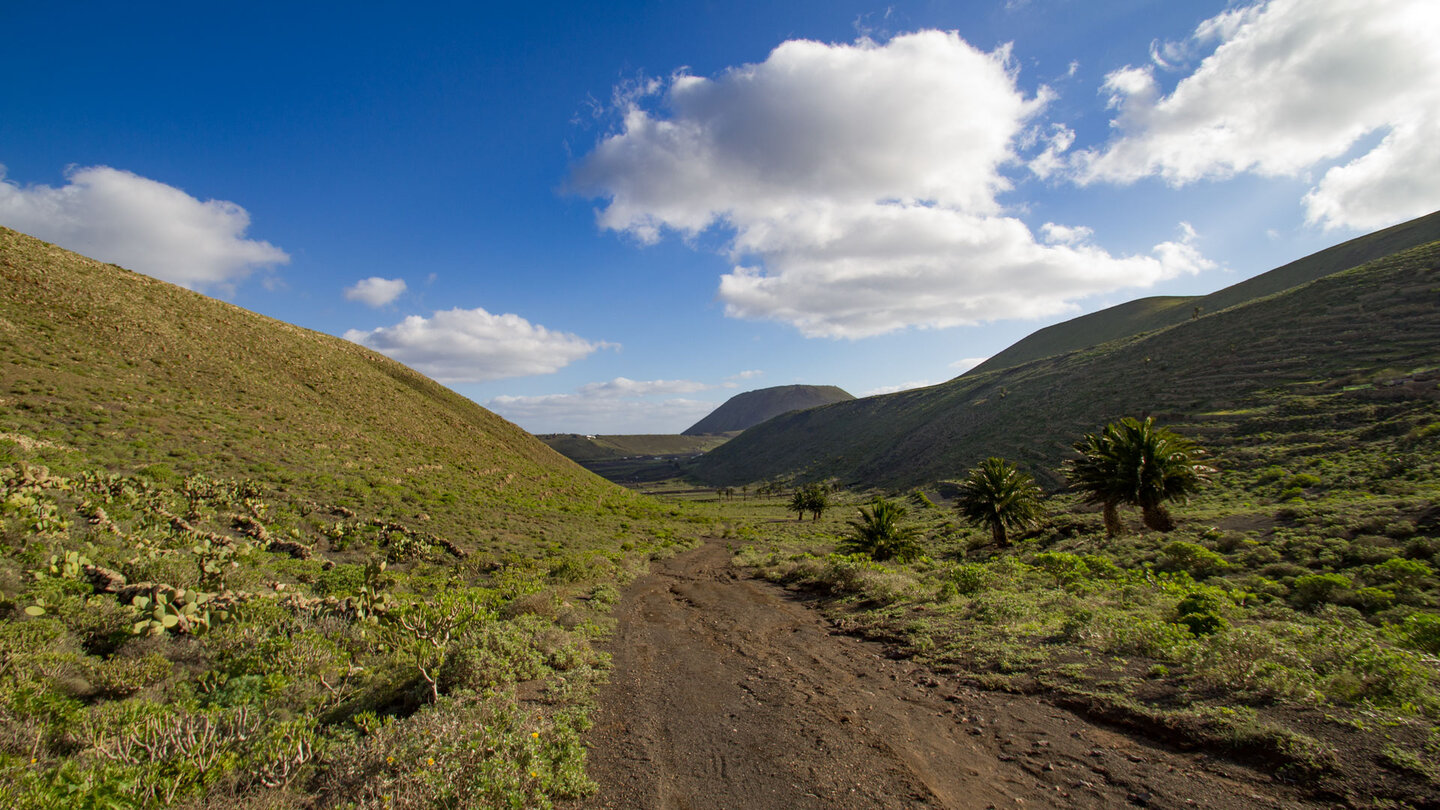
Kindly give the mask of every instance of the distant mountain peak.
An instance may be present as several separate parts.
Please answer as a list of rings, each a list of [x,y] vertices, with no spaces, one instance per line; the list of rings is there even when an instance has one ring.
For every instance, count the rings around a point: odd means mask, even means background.
[[[681,433],[690,436],[742,431],[775,417],[792,411],[803,410],[855,399],[853,395],[836,386],[789,385],[760,389],[739,394],[731,398],[710,414]]]

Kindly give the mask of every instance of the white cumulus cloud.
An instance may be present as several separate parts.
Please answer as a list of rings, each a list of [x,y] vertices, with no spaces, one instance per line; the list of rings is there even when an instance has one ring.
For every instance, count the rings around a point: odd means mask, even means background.
[[[1440,209],[1440,159],[1434,146],[1440,135],[1440,52],[1434,41],[1440,29],[1440,7],[1431,0],[1271,0],[1229,10],[1199,25],[1189,43],[1156,50],[1172,56],[1215,47],[1167,96],[1160,93],[1153,66],[1121,68],[1108,75],[1104,87],[1119,115],[1111,122],[1118,135],[1104,147],[1077,152],[1074,163],[1078,180],[1125,182],[1156,175],[1175,185],[1239,174],[1304,177],[1328,163],[1342,159],[1368,136],[1383,134],[1376,145],[1346,163],[1329,168],[1304,200],[1308,221],[1328,227],[1373,228]],[[1173,67],[1151,53],[1157,65]]]
[[[1041,226],[1042,239],[1049,244],[1058,244],[1071,245],[1084,242],[1093,236],[1093,230],[1084,226],[1068,226],[1058,225],[1052,222],[1047,222]]]
[[[1345,227],[1366,230],[1376,229],[1440,209],[1440,107],[1423,126],[1419,124],[1401,124],[1392,129],[1373,150],[1346,164],[1330,168],[1304,199],[1308,220],[1330,228]]]
[[[348,330],[343,338],[378,351],[443,383],[455,384],[552,373],[600,349],[614,347],[611,343],[589,341],[573,334],[553,331],[513,314],[491,314],[482,308],[456,309],[435,312],[430,318],[413,315],[392,326],[367,330]]]
[[[102,261],[114,263],[185,287],[227,290],[256,269],[289,262],[289,254],[268,242],[244,237],[251,220],[246,210],[231,201],[196,199],[178,188],[128,172],[104,166],[67,169],[65,186],[22,185],[6,180],[4,167],[0,165],[0,224]]]
[[[1147,286],[1161,280],[1214,267],[1190,241],[1169,241],[1156,245],[1151,256],[1116,257],[1091,244],[1041,245],[1018,218],[977,216],[938,207],[886,205],[844,225],[823,250],[777,249],[766,254],[765,266],[740,267],[721,278],[720,295],[730,316],[784,320],[811,337],[863,337],[893,331],[908,325],[936,327],[971,325],[1003,318],[1039,318],[1071,311],[1075,299],[1124,287]]]
[[[386,279],[379,277],[371,277],[358,281],[355,285],[345,288],[344,296],[347,300],[358,301],[372,307],[382,307],[392,302],[407,290],[407,283],[402,279]]]
[[[1093,245],[1041,244],[1020,220],[1006,215],[996,196],[1011,188],[1002,168],[1019,162],[1018,148],[1043,144],[1045,152],[1031,170],[1047,174],[1074,137],[1063,126],[1038,134],[1033,121],[1052,96],[1046,88],[1029,98],[1017,88],[1008,46],[983,53],[952,32],[924,31],[878,43],[865,38],[851,45],[789,40],[776,48],[763,63],[734,67],[711,79],[682,73],[625,95],[621,130],[604,139],[574,170],[572,189],[606,200],[597,215],[600,226],[652,243],[671,232],[687,239],[714,228],[725,233],[734,269],[720,280],[719,296],[731,317],[775,320],[793,325],[807,336],[858,338],[910,327],[945,327],[1006,318],[1046,316],[1069,310],[1076,298],[1121,287],[1143,286],[1207,264],[1192,247],[1118,258]]]

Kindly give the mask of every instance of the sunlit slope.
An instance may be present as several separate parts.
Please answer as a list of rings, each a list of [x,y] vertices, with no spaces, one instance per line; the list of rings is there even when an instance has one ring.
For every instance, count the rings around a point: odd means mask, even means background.
[[[690,471],[699,479],[720,486],[795,475],[804,478],[836,477],[849,485],[903,487],[957,476],[988,454],[1020,460],[1048,484],[1057,483],[1055,470],[1077,436],[1121,415],[1153,414],[1165,422],[1196,422],[1201,430],[1216,412],[1270,404],[1301,388],[1310,394],[1340,391],[1348,387],[1393,383],[1440,366],[1440,242],[1433,242],[1248,303],[1184,321],[1166,329],[1004,369],[970,374],[946,384],[786,415],[749,430],[700,459]],[[1435,381],[1390,386],[1398,397],[1421,397],[1420,407],[1434,409]]]
[[[971,373],[992,371],[1177,324],[1195,316],[1197,306],[1200,313],[1213,312],[1286,290],[1331,274],[1413,247],[1440,239],[1440,211],[1432,214],[1345,242],[1205,296],[1148,297],[1121,304],[1038,330],[976,367]]]
[[[0,227],[0,456],[38,460],[59,469],[101,466],[122,471],[163,464],[155,472],[252,478],[295,500],[342,505],[415,523],[460,542],[498,548],[524,546],[523,538],[552,533],[552,538],[583,531],[588,515],[604,513],[636,497],[587,473],[515,426],[412,370],[353,343],[273,320],[173,285],[75,254]]]

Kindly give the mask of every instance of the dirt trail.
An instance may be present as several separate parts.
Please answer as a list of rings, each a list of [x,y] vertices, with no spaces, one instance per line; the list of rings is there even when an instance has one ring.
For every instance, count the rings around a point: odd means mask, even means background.
[[[835,633],[821,616],[776,586],[746,577],[732,567],[725,545],[715,542],[663,562],[633,584],[616,610],[617,630],[608,647],[615,660],[611,682],[601,690],[595,728],[589,734],[591,773],[602,789],[573,808],[804,810],[810,808],[1160,807],[1261,808],[1312,806],[1262,773],[1199,754],[1178,753],[1086,721],[1037,699],[984,692],[956,685],[908,662],[889,660],[883,646]]]

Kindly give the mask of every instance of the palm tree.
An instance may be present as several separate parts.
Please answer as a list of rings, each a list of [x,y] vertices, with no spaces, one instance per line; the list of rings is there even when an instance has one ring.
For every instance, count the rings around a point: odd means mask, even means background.
[[[804,489],[796,489],[787,507],[788,511],[793,511],[797,513],[797,520],[802,522],[805,513],[809,507],[809,501],[806,493]]]
[[[821,483],[812,483],[805,487],[806,508],[812,515],[812,519],[818,521],[825,510],[832,506],[828,487]]]
[[[1134,462],[1135,488],[1130,502],[1140,507],[1144,524],[1154,531],[1169,532],[1175,528],[1175,523],[1164,503],[1168,502],[1182,504],[1217,472],[1214,468],[1198,462],[1207,453],[1192,441],[1166,429],[1155,427],[1152,419],[1148,417],[1142,422],[1132,418],[1121,420],[1129,456]]]
[[[1217,471],[1197,461],[1207,453],[1192,441],[1166,429],[1157,427],[1149,416],[1142,421],[1127,417],[1095,434],[1088,434],[1074,446],[1081,457],[1069,463],[1067,473],[1071,486],[1085,494],[1087,502],[1103,504],[1107,534],[1113,536],[1122,530],[1116,507],[1122,503],[1140,507],[1145,527],[1167,533],[1176,527],[1165,502],[1183,503]]]
[[[1035,485],[1032,476],[1019,470],[1016,466],[998,457],[988,457],[969,473],[961,485],[956,507],[962,515],[973,523],[985,525],[991,529],[994,542],[1003,549],[1007,544],[1007,529],[1021,529],[1034,527],[1044,515],[1041,490]]]
[[[1123,443],[1118,424],[1112,423],[1097,433],[1086,434],[1074,447],[1081,457],[1066,463],[1066,472],[1071,488],[1082,492],[1087,503],[1100,503],[1107,537],[1114,537],[1124,532],[1124,526],[1118,512],[1118,505],[1126,500],[1127,492],[1122,471],[1125,465],[1121,458],[1119,448]]]
[[[919,556],[923,550],[916,539],[919,532],[918,527],[900,525],[906,514],[905,508],[898,503],[882,498],[875,498],[870,509],[860,508],[860,520],[848,521],[854,533],[848,545],[853,550],[866,553],[873,559],[879,561],[894,559],[904,562]]]

